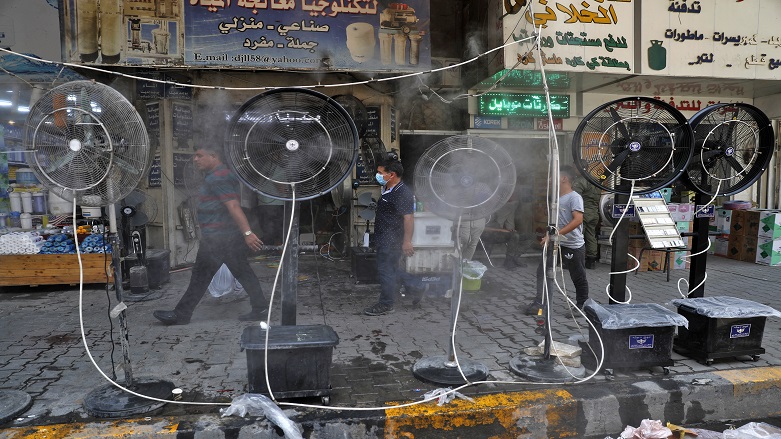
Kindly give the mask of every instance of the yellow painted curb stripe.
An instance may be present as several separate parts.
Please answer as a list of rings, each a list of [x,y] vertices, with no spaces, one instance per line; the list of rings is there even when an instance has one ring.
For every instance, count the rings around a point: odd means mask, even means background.
[[[21,427],[11,428],[0,431],[0,437],[7,439],[75,439],[110,438],[137,437],[164,437],[168,435],[176,437],[179,422],[173,418],[160,420],[159,418],[154,421],[149,421],[142,419],[125,420],[99,423],[75,423],[28,427]]]
[[[714,372],[714,374],[727,380],[733,384],[733,392],[735,396],[741,396],[758,393],[775,388],[781,388],[781,367],[762,367],[760,368],[738,369],[726,371],[722,371]]]
[[[479,437],[496,439],[505,438],[516,438],[530,434],[534,437],[576,437],[577,403],[571,394],[563,390],[545,390],[478,396],[473,398],[474,402],[458,399],[439,407],[434,401],[407,407],[386,410],[385,438],[413,439],[417,434],[427,437],[453,437],[447,433],[458,429],[459,437]],[[474,435],[469,433],[469,429],[474,429]]]

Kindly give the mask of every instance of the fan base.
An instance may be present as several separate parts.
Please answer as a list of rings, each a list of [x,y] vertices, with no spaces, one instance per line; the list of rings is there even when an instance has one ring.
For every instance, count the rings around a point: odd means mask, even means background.
[[[25,392],[13,390],[2,390],[0,393],[0,424],[3,424],[29,409],[32,404],[32,398]]]
[[[521,377],[533,382],[565,383],[577,381],[585,376],[585,368],[581,367],[566,367],[558,362],[552,357],[548,359],[542,358],[516,357],[510,361],[510,368],[512,372]]]
[[[83,405],[85,409],[90,415],[100,418],[119,418],[148,413],[162,407],[166,403],[149,399],[131,394],[111,384],[93,390],[85,397]],[[175,386],[172,382],[147,378],[134,379],[134,383],[129,389],[142,395],[159,399],[169,399]]]
[[[458,367],[449,365],[450,361],[446,356],[425,357],[414,364],[413,369],[413,375],[419,380],[431,383],[445,385],[458,385],[466,383],[459,372]],[[488,370],[486,366],[473,360],[464,359],[459,361],[463,373],[469,382],[480,381],[485,380],[488,375]]]

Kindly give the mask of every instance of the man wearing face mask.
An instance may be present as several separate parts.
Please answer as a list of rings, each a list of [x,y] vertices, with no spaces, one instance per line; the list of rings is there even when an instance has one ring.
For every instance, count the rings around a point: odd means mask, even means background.
[[[395,296],[399,289],[400,275],[401,270],[399,266],[402,255],[411,256],[415,253],[411,242],[414,228],[414,202],[412,190],[401,180],[404,170],[402,164],[398,161],[390,161],[377,167],[376,180],[382,187],[381,196],[377,203],[374,234],[377,253],[377,262],[378,276],[381,288],[380,295],[378,302],[364,310],[364,314],[374,316],[389,314],[394,311]],[[415,301],[419,301],[419,297],[415,297]]]

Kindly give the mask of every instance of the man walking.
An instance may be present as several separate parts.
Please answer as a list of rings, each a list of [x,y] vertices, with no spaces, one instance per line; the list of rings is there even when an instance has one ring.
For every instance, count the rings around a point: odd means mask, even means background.
[[[558,217],[559,253],[561,257],[561,264],[569,270],[570,276],[575,289],[577,306],[581,308],[588,298],[588,283],[585,268],[585,242],[583,236],[583,198],[572,189],[572,183],[576,177],[576,171],[570,166],[563,166],[560,170]],[[553,243],[548,241],[550,235],[546,235],[542,241],[543,246],[547,243],[546,257],[539,265],[537,271],[537,290],[536,299],[526,308],[526,313],[530,315],[536,315],[541,308],[542,304],[544,282],[548,281],[549,298],[551,297],[556,287],[546,276],[548,270],[554,267],[553,254]]]
[[[377,251],[376,260],[381,291],[378,302],[364,310],[364,314],[371,316],[385,315],[393,312],[395,296],[399,289],[399,285],[401,270],[399,266],[402,255],[411,256],[415,253],[411,242],[414,228],[414,200],[412,190],[401,181],[404,171],[402,164],[398,161],[390,161],[386,164],[377,167],[376,179],[378,183],[382,185],[381,196],[377,203],[375,222],[375,243]],[[421,299],[418,295],[414,300],[415,304]]]
[[[252,311],[238,316],[241,321],[263,320],[268,309],[268,305],[259,282],[247,260],[249,251],[259,251],[263,243],[260,239],[250,228],[249,223],[240,205],[239,182],[221,160],[220,150],[210,146],[202,146],[196,152],[193,158],[195,166],[206,174],[197,196],[198,207],[197,212],[202,236],[188,288],[172,311],[156,310],[153,315],[166,325],[180,325],[189,323],[194,310],[207,290],[213,276],[224,263],[249,294]]]

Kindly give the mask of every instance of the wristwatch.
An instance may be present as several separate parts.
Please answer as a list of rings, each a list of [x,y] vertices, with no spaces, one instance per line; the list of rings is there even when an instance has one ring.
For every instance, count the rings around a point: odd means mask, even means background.
[[[245,232],[244,231],[244,236],[249,236],[254,233],[250,230],[249,230]]]

